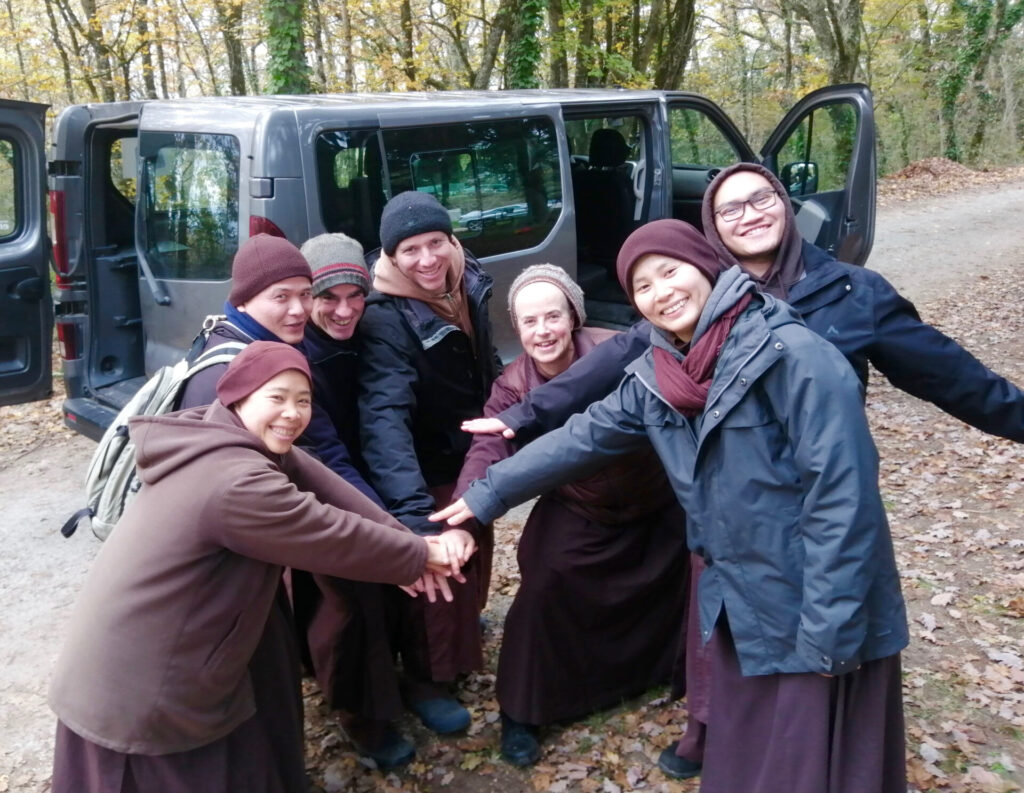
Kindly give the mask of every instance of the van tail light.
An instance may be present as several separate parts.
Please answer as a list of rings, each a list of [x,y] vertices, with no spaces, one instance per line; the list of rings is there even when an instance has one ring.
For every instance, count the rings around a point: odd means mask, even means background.
[[[58,317],[56,321],[56,330],[61,353],[64,360],[69,361],[75,360],[79,358],[81,354],[80,337],[79,327],[74,320],[68,319],[63,319]]]
[[[264,217],[254,215],[250,215],[249,226],[249,236],[251,237],[261,233],[265,233],[274,236],[285,238],[286,236],[282,230],[274,223],[270,220]]]
[[[53,256],[58,286],[66,286],[66,280],[69,274],[69,264],[67,244],[65,198],[65,191],[51,191],[49,195],[50,209],[53,219],[54,238],[53,245]]]

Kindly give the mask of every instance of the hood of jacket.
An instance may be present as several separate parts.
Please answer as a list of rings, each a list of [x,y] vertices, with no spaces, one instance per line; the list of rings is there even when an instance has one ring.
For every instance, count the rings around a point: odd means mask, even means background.
[[[143,416],[129,420],[129,433],[136,446],[136,465],[139,476],[143,483],[152,485],[174,472],[213,451],[229,447],[254,450],[278,464],[292,452],[282,455],[271,452],[259,438],[245,428],[238,416],[216,400],[212,405],[184,410],[159,416]]]

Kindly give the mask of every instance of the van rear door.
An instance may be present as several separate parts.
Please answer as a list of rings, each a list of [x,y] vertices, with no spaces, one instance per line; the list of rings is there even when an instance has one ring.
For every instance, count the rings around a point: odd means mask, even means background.
[[[45,156],[44,127],[47,105],[0,99],[0,405],[14,404],[48,397],[51,391],[51,342],[53,311],[50,297],[49,250],[45,214]]]
[[[797,215],[797,224],[804,237],[843,261],[863,266],[873,245],[877,180],[875,150],[876,133],[871,90],[864,84],[847,84],[820,89],[804,97],[790,111],[769,138],[761,152],[764,165],[774,172],[787,189]]]

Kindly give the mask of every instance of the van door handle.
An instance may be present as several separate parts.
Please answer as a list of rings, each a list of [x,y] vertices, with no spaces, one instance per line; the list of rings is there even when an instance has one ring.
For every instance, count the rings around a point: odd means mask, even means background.
[[[39,302],[44,296],[43,279],[39,277],[32,277],[16,283],[12,291],[12,297],[15,299],[30,302]]]

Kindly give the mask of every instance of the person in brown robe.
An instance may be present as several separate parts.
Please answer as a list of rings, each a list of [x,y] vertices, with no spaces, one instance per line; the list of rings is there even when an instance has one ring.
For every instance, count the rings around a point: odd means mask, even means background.
[[[470,712],[456,699],[458,676],[481,668],[483,661],[480,614],[489,581],[490,537],[453,528],[442,531],[426,517],[440,504],[448,503],[471,439],[459,430],[461,422],[480,413],[499,368],[493,345],[487,304],[494,282],[453,234],[451,216],[434,196],[409,190],[392,198],[383,210],[380,227],[381,251],[368,254],[373,266],[372,288],[360,326],[359,397],[361,444],[369,481],[393,516],[416,533],[439,536],[462,561],[464,548],[479,545],[480,551],[463,568],[467,583],[455,586],[453,602],[424,604],[421,599],[407,602],[398,641],[405,704],[433,731],[443,735],[468,728]]]
[[[525,525],[517,549],[522,582],[506,617],[496,684],[503,722],[501,753],[510,764],[526,765],[539,759],[538,727],[591,714],[668,680],[676,663],[687,600],[687,557],[684,514],[675,500],[659,460],[651,450],[630,454],[588,477],[561,487],[537,501]],[[514,281],[509,294],[509,312],[525,352],[508,365],[494,384],[483,414],[492,417],[517,402],[532,389],[562,372],[614,331],[582,327],[585,317],[582,291],[560,267],[546,264],[529,267]],[[515,446],[500,436],[476,435],[454,492],[461,494],[490,464],[514,454]]]
[[[443,542],[413,535],[372,502],[304,452],[291,447],[310,417],[311,392],[309,366],[301,353],[282,343],[255,341],[236,356],[217,384],[218,399],[211,406],[131,420],[143,487],[100,552],[79,597],[50,688],[49,701],[58,718],[52,789],[57,793],[125,793],[129,791],[199,793],[307,793],[301,735],[280,734],[260,712],[260,685],[291,685],[289,680],[262,680],[250,672],[250,660],[259,643],[268,641],[265,625],[275,599],[283,565],[352,578],[415,586],[430,597],[445,571],[452,572]]]

